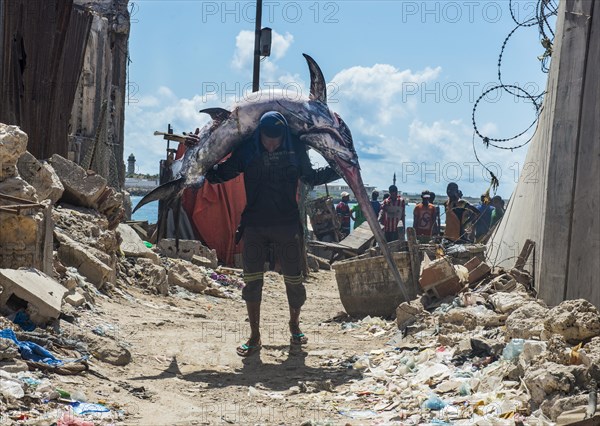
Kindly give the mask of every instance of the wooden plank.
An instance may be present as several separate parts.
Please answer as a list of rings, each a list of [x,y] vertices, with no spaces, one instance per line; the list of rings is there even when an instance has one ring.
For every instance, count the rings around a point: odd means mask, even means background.
[[[339,243],[342,245],[352,250],[355,250],[360,253],[362,252],[372,245],[374,238],[373,232],[371,230],[369,224],[365,222],[355,229],[344,239]]]
[[[558,66],[557,102],[555,107],[548,163],[548,175],[545,189],[547,194],[546,203],[540,211],[544,212],[541,264],[539,279],[540,286],[539,295],[548,305],[555,305],[561,302],[565,296],[568,255],[567,245],[570,239],[573,208],[573,193],[578,145],[578,137],[585,72],[585,60],[590,29],[589,17],[594,3],[587,0],[566,0],[562,37],[556,37],[555,44],[561,44],[559,58],[552,58],[559,63],[551,66]]]
[[[408,289],[409,294],[411,298],[415,298],[419,294],[421,290],[419,285],[420,269],[421,262],[419,250],[419,244],[417,240],[415,229],[413,227],[409,227],[406,231],[407,236],[408,250],[410,258],[411,268],[412,281],[412,285]]]
[[[573,193],[573,215],[566,294],[566,299],[585,298],[600,308],[600,289],[597,283],[600,276],[600,162],[600,80],[598,76],[600,69],[600,5],[596,4],[592,12],[590,40],[587,55],[587,67],[584,84],[581,122],[579,130],[579,138],[575,187]]]

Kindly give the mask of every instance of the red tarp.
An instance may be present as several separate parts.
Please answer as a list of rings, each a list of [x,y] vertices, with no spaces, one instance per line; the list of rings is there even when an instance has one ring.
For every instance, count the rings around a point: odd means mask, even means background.
[[[189,189],[184,190],[182,204],[184,209],[191,221],[198,236],[210,248],[216,250],[219,260],[228,265],[234,265],[234,254],[241,253],[243,241],[236,245],[234,244],[235,232],[240,221],[241,215],[246,203],[243,175],[242,173],[238,177],[222,184],[213,185],[207,182],[199,190]],[[181,157],[185,151],[185,146],[180,143],[177,154],[177,158]]]

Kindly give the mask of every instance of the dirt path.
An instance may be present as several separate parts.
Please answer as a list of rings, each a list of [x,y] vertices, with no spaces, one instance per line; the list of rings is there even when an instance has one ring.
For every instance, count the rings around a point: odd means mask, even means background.
[[[305,421],[346,424],[348,419],[338,414],[334,390],[349,387],[351,380],[361,376],[345,362],[350,356],[381,347],[387,339],[343,330],[340,323],[326,322],[342,309],[333,272],[319,272],[311,276],[307,283],[308,299],[302,314],[302,329],[311,341],[305,349],[289,349],[288,312],[284,286],[279,274],[268,274],[265,283],[261,329],[263,348],[260,354],[244,360],[236,355],[235,348],[246,340],[248,332],[244,302],[240,300],[219,299],[207,296],[195,296],[193,301],[176,296],[160,297],[146,295],[134,289],[128,292],[132,297],[97,300],[102,320],[112,325],[115,339],[128,346],[133,356],[132,362],[123,368],[97,362],[92,367],[106,377],[107,381],[87,375],[88,400],[101,399],[120,403],[129,414],[126,424],[155,425],[188,424],[300,424]],[[310,393],[310,389],[293,388],[299,381],[329,381],[324,384],[326,392]],[[97,314],[88,319],[98,321]]]

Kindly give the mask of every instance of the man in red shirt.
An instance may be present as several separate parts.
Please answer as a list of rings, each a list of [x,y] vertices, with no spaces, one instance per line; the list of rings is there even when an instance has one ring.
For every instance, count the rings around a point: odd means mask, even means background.
[[[350,234],[350,226],[351,212],[348,203],[350,198],[349,193],[344,191],[341,194],[342,199],[341,200],[336,207],[336,212],[338,216],[340,223],[340,231],[342,235],[342,238],[344,238]]]
[[[405,220],[405,200],[398,195],[398,188],[394,185],[389,186],[389,198],[385,199],[382,204],[381,211],[383,221],[385,237],[387,242],[398,240],[399,238],[398,225],[401,220],[404,228]]]
[[[430,203],[431,199],[431,195],[429,191],[426,190],[421,193],[422,202],[415,206],[413,216],[413,226],[416,232],[417,239],[422,243],[429,242],[433,234],[433,229],[435,224],[436,214],[436,208]]]

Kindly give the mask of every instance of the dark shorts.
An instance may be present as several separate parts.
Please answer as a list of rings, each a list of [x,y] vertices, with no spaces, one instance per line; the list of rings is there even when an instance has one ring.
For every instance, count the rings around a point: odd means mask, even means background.
[[[243,239],[244,243],[243,254],[243,263],[245,287],[242,291],[242,299],[251,302],[258,302],[262,300],[262,294],[264,266],[268,258],[269,248],[272,244],[277,261],[279,261],[284,278],[288,302],[291,307],[297,309],[303,305],[306,299],[306,293],[301,272],[302,258],[301,251],[302,237],[298,223],[288,225],[258,226],[247,226],[244,231]]]

